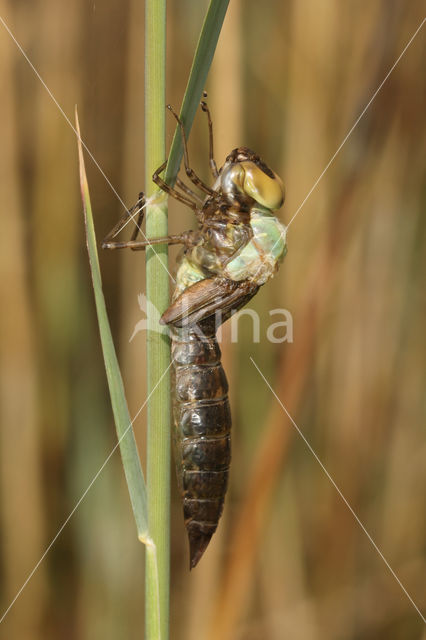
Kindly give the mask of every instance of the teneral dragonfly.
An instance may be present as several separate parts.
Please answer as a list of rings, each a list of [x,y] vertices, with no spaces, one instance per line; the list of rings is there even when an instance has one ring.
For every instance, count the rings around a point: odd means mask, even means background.
[[[227,485],[231,453],[230,439],[231,419],[226,377],[221,364],[221,354],[216,337],[217,328],[235,312],[246,304],[275,273],[286,252],[286,228],[273,213],[284,203],[284,189],[278,176],[252,151],[245,147],[234,148],[218,171],[214,158],[212,121],[207,104],[204,100],[201,105],[208,118],[210,146],[209,161],[214,182],[211,188],[201,180],[189,166],[187,143],[182,123],[172,108],[168,106],[176,119],[182,134],[186,175],[203,194],[203,199],[178,178],[175,187],[168,185],[160,176],[166,166],[165,161],[154,174],[152,179],[163,191],[193,209],[198,222],[198,229],[181,234],[146,240],[137,240],[137,234],[143,218],[144,197],[141,193],[137,205],[127,212],[105,239],[102,246],[107,249],[128,248],[141,251],[151,244],[182,244],[183,248],[178,258],[176,284],[171,304],[162,316],[160,322],[169,326],[174,373],[174,447],[178,482],[182,496],[184,517],[190,545],[190,568],[198,563],[216,529],[222,512]],[[114,240],[117,233],[135,211],[139,212],[138,221],[130,241],[120,242]]]

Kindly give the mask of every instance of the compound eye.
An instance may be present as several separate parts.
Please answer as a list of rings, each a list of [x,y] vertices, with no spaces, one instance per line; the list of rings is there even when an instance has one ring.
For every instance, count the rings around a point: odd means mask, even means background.
[[[274,173],[274,178],[268,175],[253,162],[245,161],[240,163],[244,171],[243,191],[261,205],[268,209],[275,210],[280,208],[285,200],[284,188],[279,177]]]
[[[223,190],[231,200],[239,194],[244,193],[244,180],[245,174],[240,162],[229,166],[222,172],[220,180],[221,186]]]

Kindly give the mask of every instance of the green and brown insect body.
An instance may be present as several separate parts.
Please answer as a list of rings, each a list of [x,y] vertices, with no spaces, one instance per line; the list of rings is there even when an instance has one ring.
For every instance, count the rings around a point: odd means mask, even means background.
[[[283,205],[284,191],[280,180],[254,152],[244,147],[236,149],[228,156],[222,168],[218,172],[213,157],[211,118],[206,104],[201,104],[209,119],[210,143],[210,164],[214,179],[213,187],[206,186],[190,168],[183,127],[177,115],[172,111],[183,133],[185,170],[191,181],[207,195],[201,205],[198,196],[178,179],[176,189],[166,185],[159,175],[166,165],[162,165],[152,178],[162,189],[194,210],[198,221],[198,229],[176,236],[154,239],[153,243],[183,243],[183,249],[178,259],[176,285],[171,305],[164,313],[160,322],[170,327],[174,377],[174,429],[173,436],[178,483],[182,495],[184,517],[190,545],[190,567],[194,567],[202,556],[217,526],[223,507],[227,485],[231,452],[230,440],[231,420],[226,377],[221,364],[221,355],[216,336],[218,326],[249,301],[263,284],[275,274],[286,252],[286,229],[272,213]],[[127,246],[136,250],[145,248],[150,242],[136,240],[136,232],[128,243],[112,241],[121,222],[128,220],[131,210],[104,240],[104,247],[113,249]]]

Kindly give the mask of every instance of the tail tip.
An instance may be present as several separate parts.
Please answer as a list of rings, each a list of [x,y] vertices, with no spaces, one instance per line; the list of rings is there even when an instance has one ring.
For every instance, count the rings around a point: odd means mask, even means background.
[[[190,571],[197,565],[204,553],[211,539],[213,532],[205,533],[195,530],[193,530],[188,532],[190,551]]]

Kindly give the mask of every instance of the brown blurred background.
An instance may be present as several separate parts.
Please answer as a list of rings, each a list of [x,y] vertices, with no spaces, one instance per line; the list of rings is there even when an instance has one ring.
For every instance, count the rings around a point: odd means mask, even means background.
[[[223,344],[234,417],[232,479],[221,525],[199,567],[191,573],[178,493],[173,487],[172,518],[171,637],[175,640],[336,640],[425,638],[423,621],[250,361],[252,356],[419,608],[425,611],[425,359],[425,171],[425,29],[421,30],[289,228],[288,255],[278,276],[260,292],[251,305],[261,316],[261,342],[253,343],[249,318],[241,321],[238,345]],[[9,605],[116,443],[101,353],[84,238],[74,134],[2,25],[0,25],[0,185],[2,222],[0,240],[1,610]],[[232,0],[208,82],[218,163],[236,145],[252,146],[283,178],[288,192],[282,220],[290,220],[422,20],[425,6],[419,1],[280,1]],[[143,186],[143,132],[144,6],[138,1],[1,0],[1,14],[69,118],[78,103],[83,138],[123,200],[132,205]],[[143,638],[143,547],[138,543],[118,452],[114,454],[0,625],[0,636],[11,640]],[[101,254],[105,293],[132,416],[145,400],[143,333],[128,342],[137,321],[143,318],[136,298],[144,289],[143,255]],[[207,2],[179,1],[168,6],[168,102],[180,106]],[[89,159],[88,172],[98,237],[102,238],[121,214],[120,203]],[[288,308],[294,323],[294,343],[271,344],[266,338],[270,309]],[[204,177],[208,176],[206,122],[202,114],[197,117],[190,140],[191,162]],[[190,212],[171,202],[171,233],[194,226]],[[145,414],[134,425],[143,460]]]

